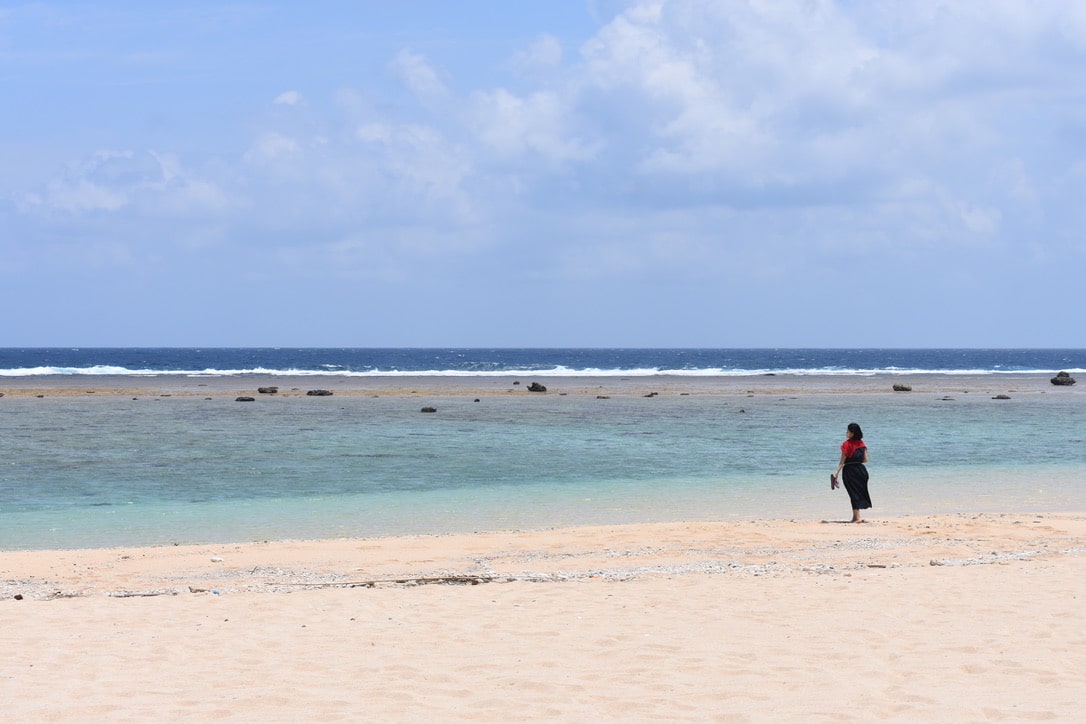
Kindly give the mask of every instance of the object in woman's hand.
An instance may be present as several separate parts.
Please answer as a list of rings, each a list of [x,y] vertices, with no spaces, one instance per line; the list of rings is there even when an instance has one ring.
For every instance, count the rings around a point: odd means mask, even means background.
[[[834,474],[830,474],[831,489],[837,489],[839,486],[838,477]]]

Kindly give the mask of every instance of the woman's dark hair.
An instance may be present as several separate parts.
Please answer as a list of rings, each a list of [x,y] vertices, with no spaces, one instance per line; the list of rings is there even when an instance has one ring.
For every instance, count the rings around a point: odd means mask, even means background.
[[[849,423],[847,427],[848,431],[852,432],[854,440],[863,440],[863,433],[861,427],[857,423],[853,422]]]

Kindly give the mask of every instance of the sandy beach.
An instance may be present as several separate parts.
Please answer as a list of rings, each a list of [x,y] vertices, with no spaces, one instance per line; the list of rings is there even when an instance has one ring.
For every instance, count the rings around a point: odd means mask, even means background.
[[[881,516],[876,508],[862,526],[835,520],[765,520],[667,523],[422,536],[0,553],[0,699],[9,718],[31,721],[684,721],[1077,721],[1086,700],[1086,512]],[[149,397],[254,395],[263,402],[326,388],[336,395],[444,398],[523,394],[533,378],[274,378],[126,377],[6,379],[0,391],[10,398]],[[893,394],[893,383],[909,382],[915,395],[1043,395],[1053,392],[1047,380],[1037,375],[945,376],[907,380],[879,377],[589,378],[537,379],[558,395],[688,395]],[[278,386],[275,396],[256,392],[261,386]]]
[[[828,520],[666,524],[445,536],[67,551],[4,552],[0,582],[0,695],[9,718],[32,721],[236,720],[241,721],[980,721],[1076,720],[1086,699],[1086,514],[964,515],[890,518],[855,526]]]

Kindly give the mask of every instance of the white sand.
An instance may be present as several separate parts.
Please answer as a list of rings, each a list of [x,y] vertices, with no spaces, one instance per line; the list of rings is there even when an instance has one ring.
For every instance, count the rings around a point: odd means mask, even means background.
[[[812,522],[691,523],[455,536],[0,554],[0,697],[6,718],[16,721],[756,721],[898,721],[1081,720],[1086,703],[1086,515],[1081,514],[902,517],[860,525]],[[362,582],[459,577],[490,581],[472,584]]]

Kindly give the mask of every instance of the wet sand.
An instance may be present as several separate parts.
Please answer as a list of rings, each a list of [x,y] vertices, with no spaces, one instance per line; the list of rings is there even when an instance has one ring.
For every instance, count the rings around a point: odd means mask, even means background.
[[[643,395],[652,393],[674,395],[820,394],[885,393],[890,395],[957,394],[1082,394],[1082,389],[1053,387],[1047,374],[952,375],[893,375],[884,373],[870,376],[822,375],[693,376],[663,375],[643,377],[510,376],[506,377],[452,376],[294,376],[272,375],[220,376],[75,376],[65,375],[0,378],[0,393],[14,397],[112,395],[135,397],[178,396],[302,396],[313,390],[326,390],[338,395],[393,396],[471,396],[529,394],[528,388],[534,381],[547,388],[546,394],[591,395]],[[278,388],[275,394],[260,394],[261,388]],[[911,388],[908,392],[894,391],[895,384]]]

